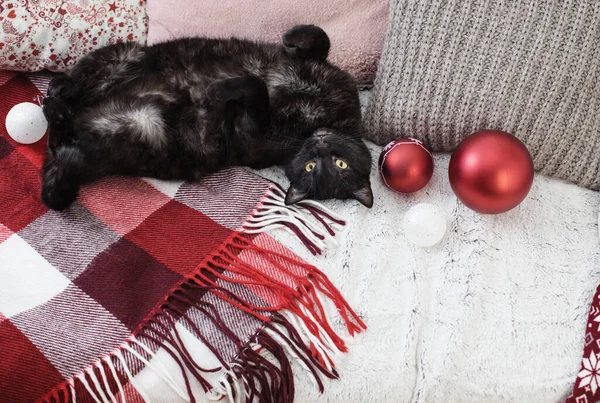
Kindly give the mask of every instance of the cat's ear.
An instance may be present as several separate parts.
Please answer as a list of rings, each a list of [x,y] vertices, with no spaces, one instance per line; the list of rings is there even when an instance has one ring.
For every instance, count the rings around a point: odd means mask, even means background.
[[[373,204],[373,195],[370,183],[367,180],[363,186],[353,191],[352,194],[353,198],[355,199],[368,208],[371,208]]]
[[[288,190],[286,195],[285,202],[286,205],[291,205],[301,201],[307,198],[308,196],[307,192],[301,190],[294,185],[292,184]]]

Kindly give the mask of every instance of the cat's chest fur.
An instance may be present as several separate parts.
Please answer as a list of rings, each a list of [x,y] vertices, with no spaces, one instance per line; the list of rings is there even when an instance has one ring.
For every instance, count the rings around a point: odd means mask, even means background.
[[[272,112],[277,121],[285,121],[290,120],[298,123],[302,122],[305,126],[319,126],[326,116],[325,110],[323,107],[325,100],[326,94],[315,80],[300,77],[292,71],[285,73],[278,71],[268,72],[265,81],[269,90],[269,94]]]
[[[323,126],[333,126],[345,131],[359,124],[360,111],[355,85],[349,75],[325,61],[300,60],[288,57],[279,46],[232,40],[228,41],[200,40],[194,48],[184,47],[185,43],[177,43],[169,49],[170,57],[162,57],[160,68],[165,77],[173,86],[189,90],[191,99],[200,99],[207,85],[215,81],[251,75],[262,79],[268,88],[270,109],[272,118],[272,130],[281,132],[285,135],[296,135],[306,133]]]
[[[328,65],[310,64],[298,65],[279,65],[266,69],[262,77],[268,88],[273,121],[273,129],[285,132],[296,130],[308,134],[320,127],[331,126],[333,122],[339,121],[341,116],[358,116],[348,112],[356,107],[352,94],[345,93],[350,86],[342,85],[336,88],[331,79]],[[351,126],[358,122],[352,122]]]
[[[120,61],[107,70],[112,80],[115,72],[123,72],[122,84],[114,87],[116,100],[108,100],[104,97],[95,97],[93,101],[102,104],[109,102],[122,104],[130,102],[127,97],[133,97],[137,103],[151,102],[157,111],[156,115],[164,118],[162,135],[171,154],[158,147],[148,150],[157,159],[166,159],[168,155],[187,155],[199,171],[216,168],[224,159],[227,163],[254,166],[281,163],[298,150],[303,141],[318,129],[325,127],[336,130],[345,135],[357,135],[360,131],[360,110],[356,88],[350,76],[324,60],[301,60],[287,56],[281,47],[234,40],[228,41],[196,39],[179,41],[163,46],[158,45],[148,48],[122,52],[122,59],[107,55]],[[233,124],[234,116],[222,116],[221,107],[211,106],[211,88],[225,81],[245,77],[255,77],[263,82],[268,93],[268,101],[262,110],[267,110],[269,117],[267,125],[245,136],[239,119]],[[86,119],[96,125],[112,119],[120,129],[121,117],[113,113],[104,113],[96,119]],[[95,105],[91,109],[95,115],[101,108]],[[114,138],[115,143],[124,142],[123,138]],[[238,135],[225,134],[234,130]],[[141,110],[147,112],[148,106]]]

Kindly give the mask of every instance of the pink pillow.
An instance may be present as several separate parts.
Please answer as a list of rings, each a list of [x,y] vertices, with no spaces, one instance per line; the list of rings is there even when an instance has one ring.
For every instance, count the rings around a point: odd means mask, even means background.
[[[204,0],[147,0],[147,11],[149,18],[148,43],[151,44],[175,38],[188,36],[225,37],[233,36],[279,43],[284,32],[298,24],[313,24],[325,29],[331,41],[330,61],[352,74],[358,83],[365,84],[373,81],[383,44],[388,13],[389,0]]]
[[[74,65],[77,60],[92,50],[110,44],[127,40],[145,42],[147,30],[147,16],[145,12],[145,0],[0,0],[0,69],[26,71],[35,71],[45,69],[56,71],[63,71]]]

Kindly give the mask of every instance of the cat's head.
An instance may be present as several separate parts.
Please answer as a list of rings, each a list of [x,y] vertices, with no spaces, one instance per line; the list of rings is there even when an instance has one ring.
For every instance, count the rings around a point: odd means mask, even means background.
[[[286,204],[293,204],[305,199],[355,199],[370,209],[373,203],[373,196],[369,179],[371,168],[371,156],[369,150],[359,136],[342,135],[334,130],[326,129],[318,129],[310,137],[306,139],[301,149],[286,166],[286,174],[290,180],[291,184],[285,199]]]

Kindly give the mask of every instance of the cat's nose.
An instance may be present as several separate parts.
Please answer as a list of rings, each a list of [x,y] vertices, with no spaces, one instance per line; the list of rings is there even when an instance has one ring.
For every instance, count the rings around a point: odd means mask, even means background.
[[[320,129],[313,132],[313,137],[318,140],[321,141],[327,137],[328,136],[328,132],[325,130]]]

